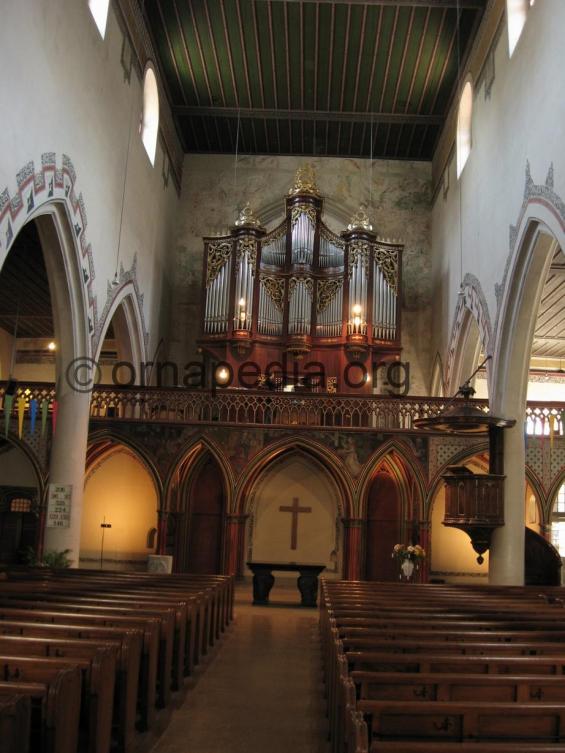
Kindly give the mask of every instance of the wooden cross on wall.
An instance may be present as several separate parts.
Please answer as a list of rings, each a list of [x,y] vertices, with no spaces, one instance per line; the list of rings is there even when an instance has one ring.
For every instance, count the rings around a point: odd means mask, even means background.
[[[291,550],[297,550],[298,517],[298,513],[312,513],[312,507],[300,507],[298,498],[294,498],[292,506],[280,506],[279,510],[282,512],[288,512],[292,514],[291,533]]]

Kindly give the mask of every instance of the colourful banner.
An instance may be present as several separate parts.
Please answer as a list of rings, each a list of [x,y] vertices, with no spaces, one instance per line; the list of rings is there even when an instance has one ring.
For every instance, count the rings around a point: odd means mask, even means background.
[[[19,439],[22,439],[23,431],[23,424],[27,400],[25,395],[19,397],[17,401],[18,421],[18,435]]]
[[[555,429],[555,422],[556,420],[554,415],[550,413],[549,420],[549,428],[550,444],[550,448],[553,449],[553,445]]]
[[[48,414],[48,401],[43,399],[41,406],[41,437],[43,437],[45,433]]]
[[[38,404],[37,400],[33,397],[30,401],[30,433],[33,434],[35,433]]]

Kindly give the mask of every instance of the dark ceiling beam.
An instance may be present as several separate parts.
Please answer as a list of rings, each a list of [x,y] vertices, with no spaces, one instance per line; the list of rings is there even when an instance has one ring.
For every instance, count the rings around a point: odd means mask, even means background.
[[[293,120],[362,123],[413,124],[427,125],[440,125],[444,122],[442,116],[435,116],[406,113],[392,113],[380,112],[368,113],[310,110],[290,110],[257,108],[213,107],[176,106],[172,108],[175,116],[184,117],[243,118],[260,118],[272,120]]]
[[[393,6],[424,7],[452,8],[485,10],[486,0],[382,0],[316,0],[318,3],[332,5],[343,4],[346,2],[348,4],[380,6]],[[306,0],[254,0],[257,2],[270,2],[302,3]]]

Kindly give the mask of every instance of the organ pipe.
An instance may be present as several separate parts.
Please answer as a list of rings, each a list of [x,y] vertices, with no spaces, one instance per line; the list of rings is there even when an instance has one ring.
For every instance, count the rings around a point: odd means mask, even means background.
[[[268,233],[247,210],[228,236],[205,240],[205,292],[202,327],[203,337],[209,336],[213,342],[221,343],[223,334],[239,345],[253,333],[271,339],[268,347],[295,348],[295,356],[301,341],[306,349],[316,347],[315,338],[333,338],[323,347],[347,346],[349,354],[355,350],[350,346],[361,343],[363,347],[399,344],[398,297],[400,293],[400,246],[393,242],[378,239],[366,215],[360,211],[345,231],[338,236],[321,220],[322,200],[311,185],[301,182],[291,191],[287,199],[285,220]],[[285,340],[287,334],[295,339]],[[348,336],[341,340],[344,331]]]

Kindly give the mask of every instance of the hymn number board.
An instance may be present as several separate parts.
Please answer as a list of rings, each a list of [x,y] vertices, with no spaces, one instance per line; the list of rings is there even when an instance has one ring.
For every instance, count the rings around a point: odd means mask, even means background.
[[[65,485],[49,484],[47,512],[47,519],[46,526],[49,528],[69,528],[70,524],[72,493],[72,485]]]

